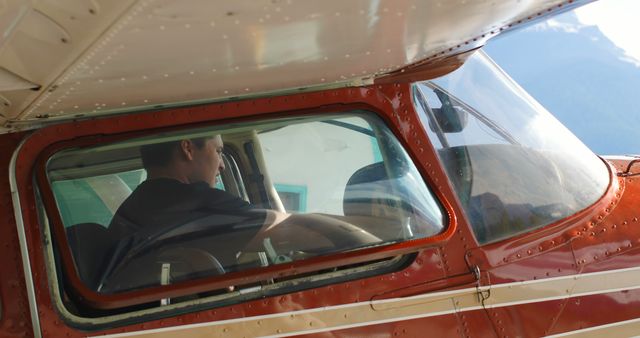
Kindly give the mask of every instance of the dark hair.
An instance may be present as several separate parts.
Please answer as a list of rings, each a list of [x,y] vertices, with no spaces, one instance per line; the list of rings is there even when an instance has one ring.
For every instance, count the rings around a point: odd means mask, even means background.
[[[146,169],[156,167],[161,167],[169,165],[173,159],[174,153],[180,149],[180,140],[169,142],[144,145],[140,147],[140,153],[143,166]],[[207,139],[211,137],[202,137],[189,140],[198,148],[203,148]]]

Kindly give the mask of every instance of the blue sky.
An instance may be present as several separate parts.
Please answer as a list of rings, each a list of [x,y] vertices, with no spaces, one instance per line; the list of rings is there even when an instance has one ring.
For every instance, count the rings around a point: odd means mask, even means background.
[[[640,124],[640,106],[636,103],[640,94],[640,21],[637,17],[640,12],[640,0],[601,0],[516,31],[501,36],[489,42],[485,49],[492,58],[527,91],[595,152],[602,155],[640,154],[640,139],[637,135],[637,128]]]
[[[639,30],[640,0],[601,0],[584,6],[575,10],[579,20],[583,23],[598,26],[602,32],[614,43],[621,48],[640,65],[640,43]]]

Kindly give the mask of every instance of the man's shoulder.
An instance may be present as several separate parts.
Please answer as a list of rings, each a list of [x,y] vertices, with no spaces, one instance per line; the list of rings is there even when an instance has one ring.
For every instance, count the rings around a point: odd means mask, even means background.
[[[217,209],[223,209],[227,208],[232,209],[236,209],[240,208],[243,209],[248,208],[252,208],[250,204],[244,200],[226,191],[215,188],[209,187],[206,183],[202,182],[203,183],[194,183],[193,186],[194,190],[201,194],[205,201],[207,205],[211,206]]]
[[[143,205],[150,208],[191,209],[202,209],[200,208],[221,210],[228,209],[248,209],[252,207],[249,203],[238,197],[223,190],[212,188],[206,182],[184,183],[174,179],[166,178],[154,178],[156,179],[146,180],[137,187],[128,199],[136,205]]]

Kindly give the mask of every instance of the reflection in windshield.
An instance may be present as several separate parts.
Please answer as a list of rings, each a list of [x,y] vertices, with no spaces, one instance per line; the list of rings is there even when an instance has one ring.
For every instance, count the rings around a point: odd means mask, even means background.
[[[596,201],[605,191],[609,178],[606,165],[541,106],[514,83],[483,53],[477,53],[459,70],[431,82],[418,83],[415,87],[416,107],[461,202],[478,240],[482,243],[492,242],[548,224],[578,212]]]

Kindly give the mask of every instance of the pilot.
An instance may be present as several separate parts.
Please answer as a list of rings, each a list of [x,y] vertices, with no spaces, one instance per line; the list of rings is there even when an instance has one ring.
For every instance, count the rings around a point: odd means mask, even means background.
[[[207,219],[207,226],[220,228],[219,234],[238,234],[230,238],[237,243],[222,243],[235,249],[225,253],[234,255],[241,251],[250,251],[257,252],[265,250],[265,238],[280,252],[304,250],[306,245],[314,243],[314,238],[324,237],[334,244],[334,249],[349,249],[370,243],[379,242],[378,238],[346,222],[322,214],[291,215],[273,210],[259,208],[227,192],[215,188],[216,179],[225,168],[222,155],[224,145],[220,135],[211,137],[188,139],[142,146],[140,151],[143,165],[147,172],[147,177],[119,207],[110,226],[110,231],[120,238],[141,232],[148,232],[156,229],[179,226],[201,219]]]
[[[173,224],[185,224],[192,220],[201,218],[213,213],[229,214],[238,213],[251,218],[253,222],[264,223],[266,216],[264,211],[246,212],[256,208],[245,201],[222,190],[214,188],[218,176],[225,169],[222,157],[223,143],[220,135],[207,138],[188,139],[142,146],[140,150],[143,166],[147,173],[147,177],[119,207],[109,229],[119,237],[124,237],[148,227],[160,227]]]

